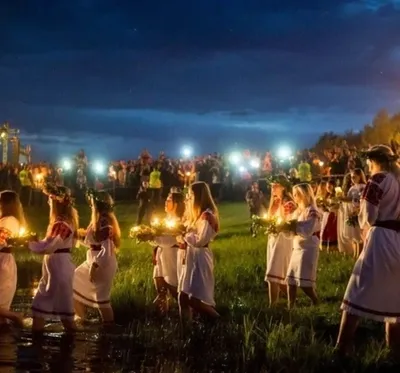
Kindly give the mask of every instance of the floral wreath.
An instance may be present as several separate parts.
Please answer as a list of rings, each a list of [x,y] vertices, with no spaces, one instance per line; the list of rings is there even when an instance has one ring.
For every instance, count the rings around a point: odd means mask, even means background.
[[[114,204],[112,203],[107,199],[104,198],[106,197],[94,189],[93,188],[89,188],[86,192],[86,197],[89,202],[91,198],[92,199],[96,205],[100,205],[105,209],[111,212],[114,208]]]
[[[289,189],[293,187],[292,183],[289,181],[285,175],[272,175],[266,179],[267,183],[272,184],[278,184],[285,188],[285,189]]]
[[[71,204],[72,206],[74,202],[74,200],[66,189],[62,187],[59,187],[51,183],[46,183],[43,189],[43,193],[51,198],[51,199],[63,204],[67,205]]]

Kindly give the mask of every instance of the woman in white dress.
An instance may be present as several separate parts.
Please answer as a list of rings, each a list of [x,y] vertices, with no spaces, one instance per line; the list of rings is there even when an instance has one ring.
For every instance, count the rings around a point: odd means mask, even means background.
[[[17,193],[8,190],[0,193],[0,325],[4,324],[8,319],[18,326],[22,326],[23,322],[22,314],[10,311],[11,304],[16,291],[17,281],[17,268],[15,260],[12,254],[12,247],[7,243],[7,239],[13,236],[18,236],[20,229],[25,226],[25,220],[22,206]]]
[[[343,239],[350,242],[353,247],[353,256],[356,260],[358,258],[362,249],[362,241],[361,230],[359,224],[355,226],[349,226],[346,222],[351,215],[357,214],[359,209],[360,203],[360,199],[366,185],[366,180],[364,172],[360,169],[354,169],[351,173],[351,179],[352,185],[348,191],[347,196],[342,198],[341,199],[343,207],[343,215],[344,223],[342,226],[343,232],[341,232]]]
[[[319,234],[321,222],[321,215],[317,207],[313,191],[310,185],[305,183],[293,186],[293,198],[298,207],[293,215],[294,221],[290,223],[283,229],[293,233],[293,249],[287,274],[288,294],[288,303],[289,309],[294,308],[297,296],[297,288],[300,287],[303,291],[311,300],[314,305],[318,303],[316,291],[316,281],[319,251]]]
[[[177,299],[178,275],[181,259],[182,261],[182,251],[179,246],[175,236],[166,235],[156,236],[153,241],[157,245],[154,249],[153,254],[153,262],[154,266],[153,275],[154,282],[157,293],[157,296],[154,302],[158,307],[161,314],[165,314],[168,310],[168,292],[173,298]],[[165,210],[167,214],[167,219],[179,222],[183,217],[185,209],[184,196],[173,189],[165,201]]]
[[[180,244],[181,249],[185,250],[182,260],[182,272],[179,278],[178,283],[179,303],[181,319],[190,321],[192,318],[192,309],[213,318],[219,317],[219,313],[215,310],[214,291],[214,258],[210,246],[211,241],[215,238],[219,230],[219,220],[217,208],[212,198],[208,185],[203,182],[195,182],[188,189],[188,205],[190,220],[188,226],[188,232],[183,236],[178,236],[177,240]]]
[[[113,201],[111,197],[107,192],[90,190],[88,196],[92,211],[92,215],[91,222],[87,230],[86,237],[84,242],[89,248],[86,257],[86,261],[79,266],[75,271],[73,287],[74,297],[75,311],[78,317],[84,322],[86,313],[86,307],[90,307],[99,310],[103,323],[111,325],[114,321],[114,315],[110,300],[110,296],[113,282],[117,269],[116,249],[120,246],[121,234],[119,225],[113,210]]]
[[[286,276],[292,252],[293,237],[282,232],[275,234],[268,235],[267,250],[267,262],[265,280],[268,284],[269,294],[269,301],[270,307],[278,302],[280,290],[286,293]],[[296,207],[289,192],[291,185],[285,176],[280,175],[271,182],[271,196],[268,214],[268,218],[275,218],[279,219],[283,222],[288,220]]]
[[[34,332],[40,332],[44,330],[46,319],[60,319],[66,331],[71,332],[76,330],[74,319],[73,294],[73,279],[75,267],[72,261],[71,254],[71,249],[75,246],[77,238],[77,230],[79,226],[78,214],[73,205],[70,191],[64,187],[47,185],[43,192],[49,196],[50,214],[50,220],[46,235],[43,240],[29,243],[30,250],[38,254],[44,255],[42,269],[42,277],[39,283],[36,294],[33,300],[32,307],[33,321],[32,328]]]
[[[386,323],[386,343],[400,354],[400,298],[399,294],[400,272],[400,180],[400,169],[397,162],[398,158],[389,147],[382,145],[375,145],[365,154],[371,174],[371,178],[368,182],[361,199],[360,206],[359,221],[361,229],[368,229],[364,244],[364,248],[355,265],[345,293],[341,308],[343,311],[337,346],[339,353],[346,354],[350,352],[353,339],[360,317]]]

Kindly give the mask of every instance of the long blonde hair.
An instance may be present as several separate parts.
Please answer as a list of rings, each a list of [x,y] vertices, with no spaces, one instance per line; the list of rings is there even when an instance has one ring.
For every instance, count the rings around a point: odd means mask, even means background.
[[[303,206],[299,206],[302,208],[312,207],[313,208],[317,211],[318,211],[315,197],[313,190],[310,184],[306,183],[300,183],[302,184],[298,184],[293,187],[293,192],[295,191],[299,193],[301,196]]]
[[[19,197],[17,193],[9,190],[6,190],[0,193],[0,218],[3,218],[11,216],[17,219],[21,227],[26,226],[26,222],[22,205]]]
[[[316,194],[316,198],[318,198],[325,199],[329,193],[328,186],[328,181],[324,180],[323,180],[319,183]]]
[[[62,218],[67,222],[72,225],[73,229],[74,238],[77,238],[77,233],[79,226],[79,216],[77,211],[70,202],[66,203],[67,202],[62,202],[56,199],[49,196],[50,202],[51,200],[50,207],[50,226],[54,224],[58,218]],[[66,193],[70,194],[69,189]]]
[[[191,195],[190,203],[187,207],[188,213],[187,217],[189,221],[189,225],[193,225],[198,220],[202,213],[208,210],[212,211],[217,221],[219,227],[219,213],[215,203],[212,197],[210,189],[208,185],[204,182],[196,182],[191,184],[189,188],[189,192]]]
[[[119,248],[121,244],[121,232],[119,224],[114,212],[111,207],[114,203],[112,198],[109,193],[104,191],[100,191],[96,194],[100,197],[100,201],[93,200],[92,206],[91,225],[93,229],[94,237],[96,240],[102,226],[100,226],[102,218],[105,218],[113,230],[113,241],[116,248]]]

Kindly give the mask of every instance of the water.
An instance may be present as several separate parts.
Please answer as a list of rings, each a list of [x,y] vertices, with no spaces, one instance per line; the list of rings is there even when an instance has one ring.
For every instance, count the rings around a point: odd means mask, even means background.
[[[105,330],[98,321],[86,327],[74,336],[69,336],[64,334],[60,323],[49,323],[43,336],[33,336],[30,330],[31,319],[25,319],[26,327],[21,330],[10,328],[0,329],[0,373],[17,372],[55,372],[59,373],[70,372],[159,372],[169,373],[215,371],[209,368],[212,357],[207,362],[207,367],[203,366],[206,361],[203,354],[209,347],[199,345],[203,344],[202,337],[195,342],[189,343],[185,340],[180,340],[178,324],[172,320],[165,324],[155,321],[132,321],[124,326],[118,326]],[[14,310],[28,314],[40,274],[40,268],[30,266],[23,269],[19,268],[18,280],[19,288],[15,297],[13,306]],[[216,371],[220,372],[227,371],[218,363],[219,367]]]

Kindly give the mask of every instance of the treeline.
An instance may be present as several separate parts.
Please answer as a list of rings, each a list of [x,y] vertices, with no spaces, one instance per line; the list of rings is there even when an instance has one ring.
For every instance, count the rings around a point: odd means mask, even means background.
[[[356,131],[350,130],[342,134],[331,132],[327,132],[321,135],[314,147],[314,151],[318,152],[322,152],[327,149],[330,149],[334,147],[341,146],[345,143],[349,146],[355,146],[359,149],[366,148],[373,144],[388,144],[393,140],[400,144],[400,113],[390,115],[386,109],[382,109],[375,116],[371,124],[366,124],[361,131]]]

